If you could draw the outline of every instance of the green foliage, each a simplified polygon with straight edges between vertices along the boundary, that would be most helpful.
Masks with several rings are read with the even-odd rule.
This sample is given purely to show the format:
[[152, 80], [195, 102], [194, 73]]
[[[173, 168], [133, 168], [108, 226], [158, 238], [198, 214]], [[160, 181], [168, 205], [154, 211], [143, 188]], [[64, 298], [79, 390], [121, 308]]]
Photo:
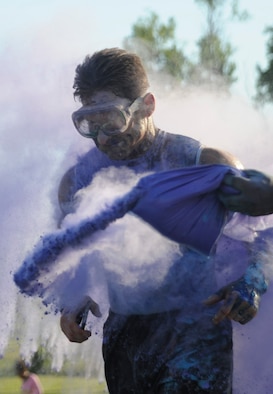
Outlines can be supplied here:
[[35, 373], [39, 373], [42, 372], [42, 373], [50, 371], [51, 361], [52, 361], [52, 357], [45, 347], [41, 346], [40, 346], [36, 352], [33, 355], [31, 359], [30, 370]]
[[269, 36], [266, 46], [267, 57], [268, 63], [267, 67], [263, 70], [260, 66], [257, 66], [258, 77], [256, 83], [257, 93], [255, 98], [258, 103], [263, 104], [267, 102], [273, 102], [273, 26], [265, 28], [265, 33], [270, 35]]
[[244, 21], [248, 19], [249, 19], [249, 15], [247, 11], [245, 10], [240, 10], [239, 7], [239, 1], [237, 0], [229, 1], [231, 0], [195, 0], [195, 2], [200, 4], [201, 5], [206, 7], [213, 12], [217, 11], [221, 12], [223, 10], [224, 6], [230, 6], [230, 16], [232, 20], [237, 19], [240, 21]]
[[185, 77], [189, 63], [182, 50], [176, 44], [175, 34], [176, 24], [174, 18], [170, 18], [166, 24], [161, 23], [157, 14], [153, 13], [144, 18], [139, 18], [132, 28], [132, 34], [124, 40], [124, 47], [128, 50], [134, 50], [140, 55], [145, 62], [148, 69], [152, 71], [164, 72], [178, 79], [183, 79]]
[[214, 81], [217, 83], [217, 78], [222, 78], [222, 80], [225, 84], [229, 85], [236, 81], [234, 75], [236, 68], [235, 62], [229, 61], [233, 53], [233, 50], [230, 43], [226, 43], [222, 42], [220, 38], [217, 34], [213, 33], [208, 33], [199, 40], [197, 44], [199, 48], [199, 61], [197, 65], [199, 69], [198, 78], [198, 83], [213, 83]]
[[[197, 43], [199, 50], [199, 60], [196, 66], [198, 73], [193, 68], [193, 80], [200, 84], [219, 85], [219, 83], [229, 86], [236, 81], [235, 73], [236, 69], [236, 64], [231, 60], [234, 50], [230, 43], [225, 41], [222, 37], [224, 24], [222, 15], [225, 7], [228, 5], [229, 1], [223, 0], [195, 0], [196, 2], [206, 7], [207, 26], [203, 36], [199, 39]], [[240, 12], [238, 8], [238, 1], [233, 1], [231, 5], [231, 20], [237, 19], [244, 20], [249, 16], [246, 12]]]
[[[197, 59], [189, 59], [184, 53], [182, 49], [178, 47], [175, 36], [176, 26], [174, 18], [169, 18], [166, 24], [161, 22], [158, 15], [153, 12], [145, 18], [139, 18], [132, 28], [132, 34], [124, 40], [124, 45], [125, 49], [133, 51], [140, 55], [149, 71], [158, 72], [163, 72], [186, 84], [229, 87], [236, 79], [235, 75], [236, 65], [231, 59], [234, 51], [230, 43], [225, 41], [222, 37], [224, 24], [221, 16], [223, 8], [227, 6], [228, 0], [196, 0], [197, 3], [205, 7], [207, 22], [206, 29], [204, 33], [197, 42], [198, 54]], [[229, 5], [231, 9], [231, 19], [245, 20], [248, 15], [246, 12], [240, 12], [238, 8], [238, 1], [233, 0]]]
[[220, 7], [225, 3], [225, 0], [194, 0], [197, 2], [195, 3], [200, 3], [201, 5], [205, 5], [205, 6], [210, 8], [211, 10], [215, 10]]
[[231, 8], [232, 14], [232, 18], [236, 18], [240, 21], [245, 21], [249, 19], [250, 17], [249, 13], [245, 10], [240, 11], [239, 9], [238, 0], [233, 0], [233, 2]]

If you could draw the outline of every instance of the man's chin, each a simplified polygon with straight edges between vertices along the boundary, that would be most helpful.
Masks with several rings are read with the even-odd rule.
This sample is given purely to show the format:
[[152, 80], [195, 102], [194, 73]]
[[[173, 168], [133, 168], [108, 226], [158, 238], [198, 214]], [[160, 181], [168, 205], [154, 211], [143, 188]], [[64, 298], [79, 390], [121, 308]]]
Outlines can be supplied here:
[[129, 157], [130, 153], [130, 152], [124, 150], [120, 150], [114, 151], [110, 149], [100, 149], [103, 153], [107, 155], [111, 160], [125, 160]]

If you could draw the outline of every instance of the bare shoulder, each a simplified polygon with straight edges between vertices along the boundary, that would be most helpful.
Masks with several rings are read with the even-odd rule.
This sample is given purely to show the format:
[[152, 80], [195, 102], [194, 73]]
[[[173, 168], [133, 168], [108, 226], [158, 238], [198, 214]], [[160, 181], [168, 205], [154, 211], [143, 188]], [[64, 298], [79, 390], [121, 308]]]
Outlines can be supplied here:
[[200, 155], [199, 164], [222, 164], [231, 166], [239, 169], [243, 169], [243, 166], [240, 160], [236, 157], [228, 152], [221, 150], [219, 150], [214, 148], [204, 147]]

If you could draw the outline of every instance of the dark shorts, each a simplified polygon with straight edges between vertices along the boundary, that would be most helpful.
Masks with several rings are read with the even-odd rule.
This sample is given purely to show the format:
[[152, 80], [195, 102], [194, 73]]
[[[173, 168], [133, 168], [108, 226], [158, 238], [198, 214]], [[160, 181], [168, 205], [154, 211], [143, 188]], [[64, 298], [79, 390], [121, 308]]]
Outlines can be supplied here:
[[217, 326], [211, 322], [211, 317], [204, 318], [198, 323], [185, 323], [181, 318], [181, 312], [176, 311], [157, 314], [124, 316], [110, 312], [104, 327], [103, 354], [105, 363], [105, 374], [110, 394], [174, 394], [178, 393], [189, 394], [197, 393], [230, 394], [232, 390], [232, 334], [231, 323], [227, 321]]

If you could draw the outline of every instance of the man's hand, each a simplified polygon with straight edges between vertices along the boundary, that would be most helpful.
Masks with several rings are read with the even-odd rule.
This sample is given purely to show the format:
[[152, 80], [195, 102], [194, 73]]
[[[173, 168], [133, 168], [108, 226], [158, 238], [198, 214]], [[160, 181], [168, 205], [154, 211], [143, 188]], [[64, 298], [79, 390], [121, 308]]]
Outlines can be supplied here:
[[253, 286], [248, 285], [243, 278], [242, 278], [222, 288], [217, 292], [209, 297], [203, 303], [208, 306], [213, 305], [222, 301], [222, 305], [218, 311], [213, 318], [213, 321], [216, 325], [226, 318], [239, 322], [241, 324], [245, 324], [249, 322], [257, 313], [259, 308], [260, 296]]
[[62, 313], [60, 320], [60, 325], [62, 330], [66, 336], [70, 340], [68, 341], [74, 342], [81, 343], [87, 340], [91, 335], [91, 331], [85, 329], [80, 327], [81, 322], [84, 314], [87, 308], [90, 310], [93, 315], [97, 317], [101, 317], [101, 313], [98, 304], [93, 300], [90, 297], [86, 296], [82, 301], [75, 309], [71, 310], [65, 309]]
[[244, 173], [246, 177], [241, 177], [230, 175], [226, 175], [224, 179], [224, 184], [232, 187], [238, 191], [238, 194], [228, 194], [223, 191], [219, 192], [219, 198], [228, 210], [239, 212], [253, 216], [267, 215], [273, 213], [273, 179], [269, 176], [261, 172], [254, 170], [245, 170]]

